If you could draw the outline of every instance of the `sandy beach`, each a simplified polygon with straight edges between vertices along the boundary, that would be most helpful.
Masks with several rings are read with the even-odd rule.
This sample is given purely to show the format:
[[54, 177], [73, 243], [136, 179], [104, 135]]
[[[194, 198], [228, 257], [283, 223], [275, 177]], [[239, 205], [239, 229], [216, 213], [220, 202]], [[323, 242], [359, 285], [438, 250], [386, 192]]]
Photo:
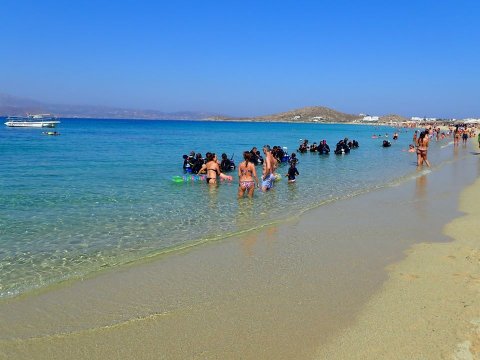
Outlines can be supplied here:
[[464, 360], [480, 358], [480, 258], [478, 228], [480, 217], [480, 179], [462, 193], [460, 208], [465, 214], [447, 224], [443, 231], [454, 240], [446, 243], [428, 243], [416, 244], [408, 251], [405, 259], [388, 267], [389, 278], [384, 285], [381, 291], [372, 298], [361, 312], [354, 325], [350, 327], [324, 347], [319, 350], [318, 359], [447, 359]]
[[296, 218], [249, 233], [200, 246], [196, 248], [108, 271], [91, 278], [60, 285], [38, 293], [0, 302], [0, 357], [7, 359], [291, 359], [476, 359], [479, 351], [480, 311], [478, 297], [480, 275], [477, 228], [480, 217], [480, 181], [474, 182], [480, 172], [479, 156], [472, 156], [464, 160], [448, 164], [431, 172], [419, 172], [417, 177], [401, 184], [318, 207]]

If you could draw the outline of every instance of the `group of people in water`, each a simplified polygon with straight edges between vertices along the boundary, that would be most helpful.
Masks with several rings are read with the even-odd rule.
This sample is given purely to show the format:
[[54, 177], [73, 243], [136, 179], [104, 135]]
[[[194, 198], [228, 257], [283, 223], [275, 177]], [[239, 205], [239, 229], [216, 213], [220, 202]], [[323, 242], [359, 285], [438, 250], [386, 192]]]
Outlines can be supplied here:
[[[288, 171], [284, 176], [288, 178], [288, 183], [294, 183], [299, 173], [297, 168], [298, 160], [295, 151], [289, 155], [286, 147], [264, 145], [261, 153], [255, 146], [249, 151], [243, 151], [243, 160], [237, 167], [233, 159], [233, 154], [230, 159], [225, 152], [221, 156], [221, 160], [218, 159], [215, 153], [207, 152], [204, 160], [201, 154], [193, 151], [188, 155], [183, 156], [184, 161], [183, 168], [186, 173], [202, 174], [207, 183], [213, 185], [217, 183], [219, 179], [232, 181], [233, 177], [225, 173], [237, 170], [239, 182], [238, 193], [239, 198], [246, 196], [253, 197], [255, 189], [258, 188], [265, 192], [273, 188], [275, 181], [282, 177], [277, 172], [280, 164], [289, 163]], [[409, 145], [408, 152], [417, 152], [417, 166], [420, 167], [424, 164], [429, 167], [428, 152], [430, 138], [442, 139], [453, 134], [454, 139], [463, 139], [465, 143], [469, 136], [473, 136], [459, 126], [446, 133], [437, 128], [428, 128], [423, 131], [415, 130], [413, 137], [413, 143]], [[297, 153], [316, 152], [321, 155], [330, 154], [330, 148], [325, 140], [309, 145], [308, 140], [301, 140]], [[360, 147], [358, 141], [345, 138], [337, 142], [334, 152], [336, 154], [348, 154], [352, 149]], [[257, 175], [256, 166], [263, 166], [261, 178]], [[391, 143], [386, 138], [382, 143], [382, 147], [390, 147]], [[394, 141], [399, 138], [396, 131], [393, 136]], [[383, 136], [374, 134], [371, 138], [378, 138]], [[479, 147], [480, 145], [480, 134], [479, 136]], [[384, 136], [388, 138], [388, 133]]]
[[[460, 140], [462, 140], [464, 146], [467, 142], [469, 137], [473, 137], [475, 134], [473, 128], [468, 129], [467, 127], [463, 126], [456, 126], [454, 130], [453, 131], [454, 142], [454, 146], [458, 146], [460, 142]], [[479, 140], [479, 144], [480, 146], [480, 142]]]
[[206, 158], [203, 158], [201, 153], [196, 153], [193, 151], [188, 155], [183, 155], [184, 162], [183, 163], [183, 168], [185, 173], [201, 174], [205, 172], [205, 164], [212, 160], [212, 156], [218, 164], [221, 171], [226, 172], [230, 171], [235, 170], [236, 166], [233, 159], [233, 156], [229, 159], [226, 153], [221, 154], [221, 161], [219, 161], [215, 153], [206, 152]]
[[[429, 141], [432, 139], [441, 140], [451, 135], [453, 136], [453, 141], [454, 147], [458, 146], [460, 142], [460, 138], [463, 142], [464, 147], [465, 146], [469, 137], [475, 136], [475, 128], [468, 128], [464, 125], [457, 124], [453, 127], [448, 129], [448, 131], [443, 131], [438, 127], [433, 128], [431, 127], [427, 128], [423, 131], [415, 130], [412, 140], [413, 144], [410, 145], [409, 152], [413, 152], [416, 151], [417, 156], [417, 166], [420, 167], [425, 163], [430, 168], [430, 163], [427, 158]], [[479, 147], [480, 145], [480, 133], [479, 135]], [[416, 147], [415, 151], [413, 143]]]
[[285, 175], [288, 179], [288, 183], [294, 183], [299, 173], [297, 167], [296, 168], [298, 161], [295, 153], [293, 153], [289, 156], [283, 149], [282, 147], [276, 146], [272, 148], [268, 145], [264, 145], [263, 148], [262, 166], [263, 166], [261, 179], [261, 183], [256, 172], [255, 165], [252, 160], [252, 154], [256, 148], [252, 149], [252, 151], [245, 151], [243, 154], [244, 161], [239, 165], [238, 172], [239, 182], [238, 197], [241, 198], [247, 193], [248, 197], [253, 197], [255, 187], [256, 188], [260, 188], [264, 192], [268, 191], [274, 187], [274, 182], [282, 176], [276, 173], [280, 163], [287, 162], [290, 164], [287, 174]]
[[[408, 152], [417, 152], [417, 166], [420, 167], [425, 163], [430, 168], [430, 164], [427, 157], [428, 147], [430, 136], [431, 129], [425, 129], [424, 131], [415, 130], [413, 137], [413, 144], [410, 144], [409, 147]], [[382, 142], [382, 147], [387, 148], [392, 146], [392, 144], [389, 140], [385, 139]], [[398, 134], [396, 131], [393, 135], [393, 140], [398, 140]], [[372, 137], [373, 139], [377, 139], [383, 136], [374, 134]], [[385, 137], [388, 138], [388, 134], [385, 134]]]
[[[316, 142], [310, 145], [309, 144], [307, 139], [304, 139], [300, 145], [297, 151], [301, 153], [305, 153], [309, 151], [312, 152], [318, 152], [319, 155], [328, 155], [330, 152], [330, 148], [325, 139], [320, 141], [318, 146]], [[334, 153], [338, 155], [343, 154], [347, 154], [351, 151], [349, 150], [360, 147], [358, 141], [354, 140], [349, 141], [348, 137], [337, 142]]]
[[[290, 166], [286, 175], [290, 184], [294, 182], [299, 173], [296, 167], [298, 161], [295, 153], [288, 155], [285, 148], [278, 146], [271, 148], [268, 144], [263, 147], [263, 156], [255, 146], [249, 151], [243, 151], [243, 161], [238, 166], [238, 174], [239, 182], [238, 197], [243, 197], [246, 193], [249, 197], [253, 197], [255, 188], [260, 188], [265, 192], [273, 188], [275, 181], [281, 177], [276, 173], [280, 163], [284, 162], [288, 162]], [[204, 160], [201, 154], [193, 151], [188, 155], [183, 156], [184, 162], [183, 167], [185, 172], [197, 174], [205, 174], [207, 184], [216, 184], [218, 179], [229, 180], [233, 177], [224, 173], [235, 170], [236, 166], [233, 161], [233, 155], [230, 160], [226, 154], [222, 154], [222, 159], [220, 162], [215, 153], [207, 152]], [[260, 181], [256, 171], [256, 165], [263, 165], [262, 177]]]
[[[232, 176], [226, 174], [226, 173], [237, 170], [239, 180], [238, 195], [239, 198], [244, 197], [246, 193], [249, 197], [253, 197], [255, 188], [259, 188], [264, 192], [268, 191], [274, 187], [274, 182], [282, 177], [276, 172], [280, 164], [288, 162], [289, 166], [286, 176], [289, 183], [294, 183], [300, 174], [297, 168], [298, 160], [296, 153], [288, 154], [286, 147], [264, 145], [262, 149], [263, 155], [255, 146], [249, 151], [243, 151], [243, 160], [237, 167], [233, 160], [233, 156], [229, 159], [226, 153], [223, 153], [220, 161], [215, 153], [207, 152], [204, 159], [201, 154], [191, 150], [190, 155], [183, 155], [183, 168], [185, 172], [205, 176], [206, 183], [213, 185], [217, 183], [218, 179], [225, 180], [232, 180]], [[301, 153], [306, 151], [317, 152], [320, 154], [329, 154], [330, 149], [325, 140], [321, 141], [317, 147], [316, 143], [308, 146], [308, 140], [304, 140], [297, 151]], [[339, 141], [334, 152], [337, 154], [349, 153], [351, 148], [357, 148], [359, 145], [356, 140], [350, 141], [346, 138]], [[262, 177], [258, 177], [256, 169], [258, 165], [262, 165]]]

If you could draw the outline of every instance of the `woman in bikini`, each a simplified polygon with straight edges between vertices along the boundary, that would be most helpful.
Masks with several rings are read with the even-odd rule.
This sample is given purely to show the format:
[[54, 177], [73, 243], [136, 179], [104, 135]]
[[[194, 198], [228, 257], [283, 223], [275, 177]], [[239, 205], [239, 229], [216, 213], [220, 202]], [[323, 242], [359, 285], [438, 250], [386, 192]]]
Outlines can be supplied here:
[[461, 136], [460, 131], [458, 127], [459, 126], [457, 126], [454, 131], [454, 146], [458, 146], [459, 144], [459, 143]]
[[428, 133], [426, 131], [422, 132], [421, 132], [417, 142], [417, 166], [422, 166], [424, 161], [429, 168], [430, 164], [427, 158], [427, 154], [429, 141]]
[[247, 191], [248, 197], [252, 198], [254, 193], [255, 183], [258, 188], [259, 183], [255, 167], [251, 160], [251, 153], [247, 151], [243, 152], [244, 161], [239, 165], [238, 169], [239, 183], [238, 198], [242, 198]]
[[217, 185], [217, 177], [219, 177], [227, 180], [231, 180], [233, 178], [230, 176], [224, 175], [221, 171], [216, 154], [212, 153], [206, 153], [207, 162], [202, 166], [202, 169], [198, 173], [206, 173], [206, 180], [207, 184], [212, 185]]

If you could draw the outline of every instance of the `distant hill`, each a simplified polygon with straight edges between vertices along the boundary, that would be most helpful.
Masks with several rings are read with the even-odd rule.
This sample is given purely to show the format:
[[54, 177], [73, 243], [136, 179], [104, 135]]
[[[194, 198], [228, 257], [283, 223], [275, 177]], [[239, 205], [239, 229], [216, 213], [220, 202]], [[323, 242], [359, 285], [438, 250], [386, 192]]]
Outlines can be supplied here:
[[388, 115], [382, 116], [379, 118], [379, 122], [384, 123], [400, 123], [409, 121], [410, 120], [402, 116], [394, 114], [390, 114]]
[[247, 118], [228, 118], [228, 120], [240, 120], [261, 121], [284, 122], [350, 122], [362, 119], [362, 117], [358, 115], [354, 115], [341, 112], [322, 106], [313, 106], [311, 107], [306, 107], [285, 112], [262, 116]]
[[0, 93], [0, 116], [23, 115], [30, 113], [48, 113], [56, 115], [57, 117], [70, 118], [96, 118], [119, 119], [156, 119], [160, 120], [164, 119], [171, 120], [198, 120], [224, 116], [219, 114], [212, 113], [187, 111], [181, 112], [164, 112], [156, 110], [131, 109], [99, 106], [48, 104], [25, 98]]
[[[339, 123], [344, 122], [356, 122], [361, 120], [364, 116], [349, 114], [345, 113], [321, 106], [312, 106], [269, 115], [253, 117], [232, 117], [215, 113], [184, 111], [185, 112], [164, 112], [156, 110], [132, 109], [98, 106], [49, 104], [30, 99], [13, 96], [8, 94], [0, 93], [0, 116], [22, 115], [40, 113], [48, 113], [65, 118], [93, 118], [116, 119], [179, 120], [217, 120], [254, 121], [277, 122], [335, 122]], [[386, 123], [407, 121], [407, 119], [399, 115], [386, 115], [379, 118], [379, 123]]]
[[42, 113], [44, 108], [43, 104], [37, 101], [25, 98], [17, 97], [7, 94], [0, 93], [0, 115], [8, 116], [11, 115], [23, 115], [26, 113]]

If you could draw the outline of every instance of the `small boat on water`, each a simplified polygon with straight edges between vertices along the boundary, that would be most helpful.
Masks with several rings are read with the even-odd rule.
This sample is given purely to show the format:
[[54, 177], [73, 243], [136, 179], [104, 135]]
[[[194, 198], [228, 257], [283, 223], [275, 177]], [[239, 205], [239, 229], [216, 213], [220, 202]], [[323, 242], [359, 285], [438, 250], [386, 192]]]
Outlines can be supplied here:
[[55, 116], [48, 114], [29, 114], [26, 116], [11, 116], [6, 119], [5, 125], [11, 127], [20, 127], [53, 128], [60, 123]]

